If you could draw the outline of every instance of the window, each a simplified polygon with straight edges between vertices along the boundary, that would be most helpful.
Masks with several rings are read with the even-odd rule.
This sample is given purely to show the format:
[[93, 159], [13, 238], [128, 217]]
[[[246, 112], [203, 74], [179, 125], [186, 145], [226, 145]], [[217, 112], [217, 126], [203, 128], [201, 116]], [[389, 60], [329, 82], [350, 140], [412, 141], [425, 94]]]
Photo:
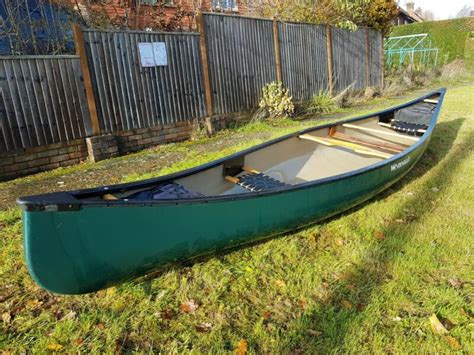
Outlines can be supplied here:
[[233, 11], [237, 11], [238, 7], [237, 6], [237, 0], [212, 0], [212, 8], [218, 10]]

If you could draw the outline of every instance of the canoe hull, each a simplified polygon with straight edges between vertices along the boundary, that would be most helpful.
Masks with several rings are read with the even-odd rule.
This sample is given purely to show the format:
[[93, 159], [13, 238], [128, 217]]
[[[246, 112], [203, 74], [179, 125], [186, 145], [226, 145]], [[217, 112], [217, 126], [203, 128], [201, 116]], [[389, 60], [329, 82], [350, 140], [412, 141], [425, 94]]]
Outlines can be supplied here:
[[27, 264], [31, 274], [39, 285], [53, 292], [64, 294], [78, 294], [92, 292], [147, 272], [169, 263], [251, 242], [311, 224], [348, 209], [370, 198], [397, 181], [411, 169], [426, 149], [429, 139], [425, 139], [423, 144], [394, 160], [380, 166], [352, 175], [295, 190], [249, 198], [240, 198], [191, 203], [131, 206], [85, 207], [77, 211], [44, 211], [40, 212], [24, 211], [24, 245]]

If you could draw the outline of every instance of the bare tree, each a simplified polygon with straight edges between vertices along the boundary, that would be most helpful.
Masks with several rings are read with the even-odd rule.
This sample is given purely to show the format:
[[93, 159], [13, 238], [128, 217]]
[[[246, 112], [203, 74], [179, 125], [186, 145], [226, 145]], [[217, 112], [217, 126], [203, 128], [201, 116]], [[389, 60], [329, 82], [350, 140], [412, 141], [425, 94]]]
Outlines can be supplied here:
[[466, 4], [457, 12], [457, 13], [455, 17], [458, 18], [467, 17], [471, 16], [470, 15], [471, 10], [474, 10], [474, 7], [470, 5]]

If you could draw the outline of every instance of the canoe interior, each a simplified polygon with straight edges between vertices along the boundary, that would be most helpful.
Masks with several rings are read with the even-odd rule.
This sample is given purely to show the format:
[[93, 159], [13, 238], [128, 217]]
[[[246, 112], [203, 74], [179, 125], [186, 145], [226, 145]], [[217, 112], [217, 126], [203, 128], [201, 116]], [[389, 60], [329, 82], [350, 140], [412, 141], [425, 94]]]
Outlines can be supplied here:
[[[222, 160], [216, 165], [204, 166], [191, 174], [184, 174], [161, 180], [154, 185], [145, 182], [142, 186], [135, 184], [121, 185], [119, 189], [108, 188], [86, 193], [80, 191], [71, 193], [74, 199], [94, 201], [111, 200], [128, 201], [153, 199], [182, 199], [245, 194], [287, 187], [331, 177], [343, 174], [373, 165], [403, 152], [422, 138], [434, 117], [440, 93], [435, 93], [410, 105], [358, 120], [311, 129], [273, 142], [253, 151], [241, 153]], [[174, 190], [170, 193], [160, 190], [162, 186]], [[403, 131], [407, 125], [414, 130]], [[173, 192], [178, 187], [179, 193]], [[394, 122], [402, 126], [396, 127]]]

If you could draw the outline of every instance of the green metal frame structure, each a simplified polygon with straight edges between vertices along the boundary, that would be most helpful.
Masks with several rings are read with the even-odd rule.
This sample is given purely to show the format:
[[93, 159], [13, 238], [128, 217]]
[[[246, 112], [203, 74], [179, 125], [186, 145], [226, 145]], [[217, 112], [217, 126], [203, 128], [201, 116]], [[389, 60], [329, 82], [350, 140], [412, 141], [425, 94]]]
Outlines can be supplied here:
[[427, 33], [422, 34], [408, 35], [403, 36], [389, 37], [385, 39], [384, 46], [385, 64], [391, 67], [399, 67], [407, 64], [412, 65], [436, 66], [438, 62], [438, 58], [439, 52], [438, 48], [432, 48], [432, 43]]

